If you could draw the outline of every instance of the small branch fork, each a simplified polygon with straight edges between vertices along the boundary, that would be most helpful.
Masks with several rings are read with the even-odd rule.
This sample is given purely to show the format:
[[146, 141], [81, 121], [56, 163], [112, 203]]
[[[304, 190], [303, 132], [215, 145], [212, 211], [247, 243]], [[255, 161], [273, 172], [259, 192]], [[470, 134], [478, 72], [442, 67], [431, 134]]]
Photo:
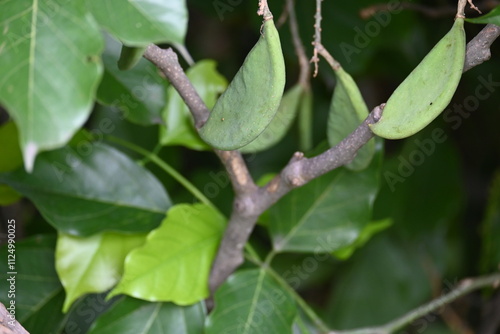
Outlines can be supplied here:
[[[384, 104], [374, 108], [362, 124], [336, 146], [313, 158], [305, 158], [302, 152], [296, 152], [280, 173], [266, 185], [262, 187], [257, 187], [250, 174], [241, 153], [237, 151], [226, 151], [214, 150], [227, 170], [235, 193], [232, 213], [211, 272], [209, 284], [212, 294], [243, 261], [243, 248], [248, 239], [259, 216], [280, 198], [293, 189], [299, 187], [316, 178], [351, 161], [355, 156], [358, 150], [374, 136], [369, 127], [380, 119]], [[161, 49], [155, 45], [149, 45], [144, 56], [161, 70], [179, 93], [191, 111], [197, 129], [201, 128], [208, 118], [209, 111], [180, 66], [176, 53], [170, 49]], [[500, 27], [488, 24], [467, 46], [467, 54], [464, 71], [480, 64], [490, 58], [490, 45], [500, 34]], [[322, 0], [317, 0], [318, 9], [316, 15], [315, 53], [311, 61], [317, 65], [317, 55], [321, 54], [334, 69], [339, 65], [321, 44], [321, 10], [320, 5]], [[261, 1], [259, 11], [266, 14], [268, 10], [266, 1]], [[305, 58], [305, 52], [298, 51], [299, 59]]]

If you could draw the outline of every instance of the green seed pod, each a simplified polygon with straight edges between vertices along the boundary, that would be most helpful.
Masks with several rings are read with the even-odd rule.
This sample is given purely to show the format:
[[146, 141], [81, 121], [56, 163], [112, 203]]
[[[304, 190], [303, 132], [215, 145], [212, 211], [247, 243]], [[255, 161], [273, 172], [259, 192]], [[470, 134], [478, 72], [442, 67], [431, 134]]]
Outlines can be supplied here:
[[233, 150], [244, 146], [259, 136], [270, 123], [277, 111], [282, 97], [285, 83], [285, 67], [278, 33], [272, 20], [267, 20], [263, 26], [263, 32], [259, 40], [249, 54], [227, 89], [217, 101], [207, 121], [199, 132], [202, 138], [213, 147], [222, 150]]
[[120, 70], [128, 70], [134, 67], [139, 61], [142, 57], [147, 47], [129, 47], [125, 45], [122, 45], [121, 53], [117, 65]]
[[389, 139], [401, 139], [412, 135], [421, 130], [431, 122], [446, 108], [455, 92], [462, 74], [465, 57], [465, 33], [463, 28], [464, 18], [456, 18], [454, 25], [451, 29], [434, 47], [421, 62], [400, 85], [389, 98], [383, 111], [381, 119], [376, 123], [371, 125], [372, 132], [381, 137]]
[[[368, 109], [356, 84], [350, 75], [341, 68], [335, 71], [337, 82], [331, 103], [328, 121], [327, 135], [329, 144], [333, 147], [346, 137], [359, 126], [369, 113]], [[358, 151], [354, 160], [345, 166], [353, 170], [361, 170], [367, 167], [370, 163], [375, 152], [375, 144], [373, 138]]]
[[291, 88], [284, 94], [276, 114], [267, 128], [254, 140], [240, 149], [241, 153], [256, 153], [267, 149], [278, 143], [286, 134], [295, 118], [303, 93], [303, 87], [299, 84], [297, 84]]

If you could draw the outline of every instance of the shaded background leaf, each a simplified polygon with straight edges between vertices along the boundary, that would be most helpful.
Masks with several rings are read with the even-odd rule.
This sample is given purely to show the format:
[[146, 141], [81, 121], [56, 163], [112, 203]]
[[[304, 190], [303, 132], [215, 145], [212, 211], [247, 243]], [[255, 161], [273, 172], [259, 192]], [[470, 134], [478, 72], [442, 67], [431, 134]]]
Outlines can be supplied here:
[[[346, 137], [360, 125], [368, 115], [369, 111], [357, 86], [351, 76], [341, 67], [335, 71], [337, 80], [332, 99], [328, 119], [328, 123], [327, 136], [329, 144], [333, 147]], [[361, 170], [367, 167], [370, 163], [375, 153], [375, 139], [370, 139], [357, 153], [355, 158], [346, 167], [353, 170]]]
[[[63, 323], [64, 315], [60, 312], [64, 301], [64, 292], [55, 270], [54, 262], [55, 236], [48, 236], [37, 236], [15, 243], [15, 263], [14, 268], [7, 267], [7, 244], [3, 245], [0, 250], [1, 259], [0, 264], [0, 278], [2, 282], [0, 286], [0, 300], [7, 308], [10, 304], [10, 300], [15, 300], [15, 317], [29, 333], [56, 333]], [[14, 298], [8, 299], [8, 292], [11, 284], [6, 280], [12, 276], [11, 271], [16, 272], [14, 282]]]
[[44, 153], [38, 159], [33, 173], [29, 174], [22, 170], [0, 174], [0, 182], [4, 182], [28, 198], [35, 204], [47, 221], [62, 232], [74, 235], [86, 236], [102, 231], [141, 232], [149, 231], [159, 225], [170, 205], [170, 200], [161, 183], [148, 171], [117, 150], [104, 144], [81, 139], [76, 145]]
[[125, 297], [118, 302], [107, 312], [98, 318], [95, 324], [89, 332], [89, 334], [134, 334], [138, 333], [151, 334], [163, 334], [167, 333], [184, 334], [197, 334], [202, 333], [205, 314], [204, 304], [200, 303], [184, 307], [169, 303], [153, 303], [139, 300], [129, 297]]
[[371, 208], [378, 189], [378, 179], [381, 157], [381, 153], [379, 149], [378, 157], [374, 158], [370, 166], [362, 172], [351, 172], [343, 167], [328, 173], [289, 193], [270, 209], [268, 224], [275, 250], [280, 252], [287, 251], [314, 252], [331, 252], [351, 244], [357, 239], [361, 231], [371, 218]]
[[102, 56], [105, 69], [102, 81], [97, 92], [97, 99], [100, 103], [117, 108], [123, 113], [123, 117], [132, 122], [143, 125], [147, 125], [161, 123], [161, 111], [164, 107], [166, 102], [166, 90], [168, 86], [167, 82], [164, 78], [160, 76], [155, 66], [145, 59], [141, 59], [133, 69], [126, 71], [118, 70], [117, 63], [120, 53], [121, 43], [118, 42], [109, 35], [105, 35], [106, 46]]

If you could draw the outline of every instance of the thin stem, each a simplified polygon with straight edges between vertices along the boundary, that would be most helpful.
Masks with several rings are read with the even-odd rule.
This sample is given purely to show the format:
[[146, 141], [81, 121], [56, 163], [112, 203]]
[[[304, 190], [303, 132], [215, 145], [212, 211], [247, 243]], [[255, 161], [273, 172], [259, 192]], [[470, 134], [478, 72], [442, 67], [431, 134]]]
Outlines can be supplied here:
[[319, 330], [325, 333], [329, 332], [329, 330], [322, 320], [307, 303], [284, 279], [269, 266], [264, 268], [282, 287], [282, 288], [286, 290], [295, 301], [299, 307], [303, 310], [307, 317], [311, 319], [311, 320]]
[[201, 202], [213, 208], [217, 209], [211, 201], [190, 182], [174, 169], [155, 154], [144, 149], [134, 144], [111, 135], [107, 135], [106, 139], [110, 141], [125, 147], [144, 156], [163, 170], [172, 177], [178, 182], [182, 185], [194, 196]]
[[262, 261], [260, 257], [255, 250], [250, 244], [251, 243], [246, 243], [245, 246], [245, 250], [248, 255], [245, 257], [249, 260], [258, 265], [262, 265]]
[[330, 331], [329, 334], [390, 334], [405, 327], [417, 319], [436, 310], [449, 303], [477, 289], [489, 286], [499, 287], [500, 283], [500, 273], [496, 273], [490, 275], [467, 279], [460, 282], [457, 287], [448, 293], [432, 301], [413, 310], [399, 318], [379, 327], [372, 327], [352, 330], [340, 331]]

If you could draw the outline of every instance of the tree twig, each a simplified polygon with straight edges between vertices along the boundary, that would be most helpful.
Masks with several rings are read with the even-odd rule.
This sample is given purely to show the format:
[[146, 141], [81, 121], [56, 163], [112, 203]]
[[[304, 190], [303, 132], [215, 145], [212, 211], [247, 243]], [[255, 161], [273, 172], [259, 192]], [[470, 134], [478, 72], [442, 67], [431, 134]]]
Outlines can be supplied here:
[[308, 88], [310, 87], [310, 63], [306, 54], [304, 46], [299, 33], [296, 15], [294, 5], [295, 0], [287, 0], [286, 5], [286, 10], [289, 14], [290, 19], [289, 22], [292, 39], [297, 57], [298, 57], [300, 69], [299, 82], [303, 87]]
[[[308, 159], [303, 157], [303, 153], [297, 152], [283, 169], [280, 174], [263, 187], [258, 188], [255, 184], [240, 153], [236, 151], [223, 151], [215, 150], [229, 174], [236, 195], [233, 206], [233, 211], [211, 272], [210, 287], [212, 292], [243, 262], [243, 247], [247, 241], [259, 216], [268, 208], [292, 189], [303, 185], [311, 180], [351, 161], [358, 149], [364, 145], [373, 136], [368, 125], [380, 118], [380, 114], [383, 107], [379, 106], [372, 111], [368, 117], [356, 130], [334, 147], [315, 157]], [[195, 90], [179, 64], [175, 53], [170, 49], [163, 50], [151, 44], [143, 55], [161, 69], [184, 100], [193, 115], [197, 129], [201, 127], [208, 117], [209, 111]], [[487, 25], [479, 35], [468, 44], [467, 56], [464, 71], [469, 69], [489, 59], [489, 48], [491, 44], [499, 35], [498, 27]]]
[[464, 72], [490, 59], [491, 55], [490, 49], [491, 45], [500, 35], [500, 27], [492, 24], [488, 24], [467, 44], [466, 59], [465, 58]]
[[11, 315], [4, 305], [0, 302], [0, 333], [11, 334], [30, 334], [24, 328], [15, 318], [11, 318]]
[[327, 334], [388, 334], [393, 333], [400, 329], [404, 328], [415, 320], [444, 306], [453, 301], [473, 291], [484, 287], [491, 286], [497, 288], [500, 284], [500, 273], [495, 273], [495, 274], [462, 280], [455, 289], [451, 290], [450, 292], [419, 307], [396, 319], [382, 326], [342, 331], [331, 331]]

